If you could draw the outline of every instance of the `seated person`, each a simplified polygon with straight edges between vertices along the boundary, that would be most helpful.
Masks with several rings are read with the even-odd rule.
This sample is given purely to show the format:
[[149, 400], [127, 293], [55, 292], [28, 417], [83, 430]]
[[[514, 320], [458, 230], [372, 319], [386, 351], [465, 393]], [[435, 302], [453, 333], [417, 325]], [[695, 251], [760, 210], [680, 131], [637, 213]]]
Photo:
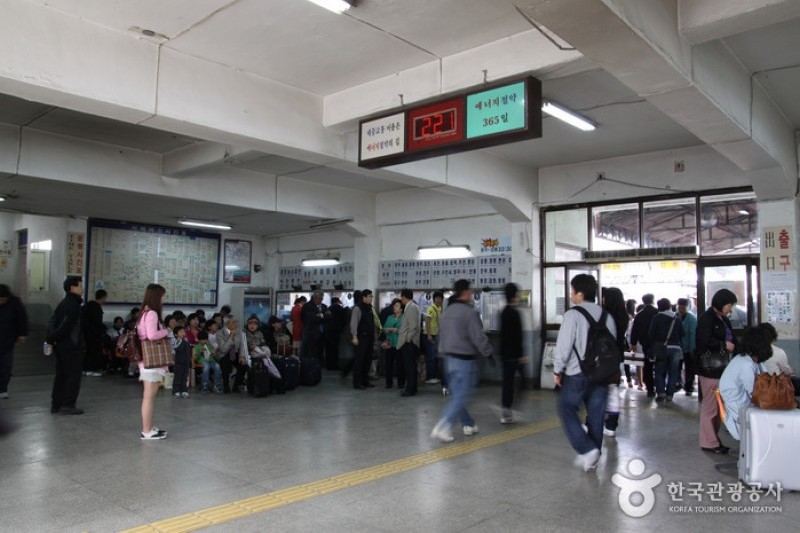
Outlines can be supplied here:
[[766, 371], [763, 362], [772, 357], [771, 336], [762, 326], [747, 329], [744, 335], [740, 347], [741, 354], [733, 357], [725, 369], [719, 381], [719, 390], [722, 397], [727, 414], [725, 424], [731, 436], [737, 440], [740, 439], [739, 413], [751, 404], [756, 374]]
[[248, 318], [245, 330], [249, 353], [251, 357], [266, 357], [270, 355], [271, 351], [267, 344], [267, 343], [263, 334], [260, 330], [261, 323], [257, 316], [254, 314]]
[[212, 347], [209, 341], [209, 336], [207, 331], [200, 331], [198, 334], [198, 342], [193, 349], [193, 361], [198, 365], [202, 367], [202, 393], [206, 395], [209, 391], [209, 374], [213, 372], [215, 386], [213, 392], [218, 394], [222, 393], [222, 378], [220, 366], [217, 361], [218, 355], [217, 351]]
[[[286, 352], [285, 348], [291, 344], [291, 336], [284, 326], [283, 321], [273, 314], [268, 320], [267, 324], [261, 327], [261, 331], [264, 337], [266, 343], [272, 354], [276, 354], [280, 353], [285, 354]], [[279, 346], [284, 349], [279, 352]]]
[[217, 322], [212, 320], [207, 322], [204, 329], [207, 333], [209, 342], [215, 352], [219, 347], [217, 340], [217, 336], [216, 335], [219, 329], [219, 326]]
[[788, 357], [785, 351], [775, 344], [778, 338], [778, 334], [774, 326], [768, 323], [763, 323], [759, 325], [766, 330], [771, 339], [773, 354], [771, 358], [764, 363], [767, 372], [774, 375], [783, 374], [788, 374], [794, 387], [796, 396], [800, 395], [800, 378], [795, 375], [796, 373], [788, 361]]

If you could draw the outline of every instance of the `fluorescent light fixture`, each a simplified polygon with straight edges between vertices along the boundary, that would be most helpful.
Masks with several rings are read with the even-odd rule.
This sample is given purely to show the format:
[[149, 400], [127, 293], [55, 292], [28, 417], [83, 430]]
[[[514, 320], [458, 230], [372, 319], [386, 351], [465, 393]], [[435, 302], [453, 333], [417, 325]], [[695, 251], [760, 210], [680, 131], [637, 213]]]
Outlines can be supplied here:
[[338, 14], [341, 14], [348, 10], [352, 7], [352, 3], [345, 0], [308, 0], [319, 6]]
[[230, 230], [233, 228], [231, 226], [223, 224], [207, 222], [186, 220], [179, 220], [179, 224], [187, 226], [195, 227], [216, 229], [223, 230]]
[[426, 260], [437, 259], [447, 259], [472, 257], [472, 254], [468, 245], [448, 245], [424, 246], [418, 247], [418, 259]]
[[597, 128], [592, 122], [578, 114], [548, 100], [543, 100], [542, 111], [553, 117], [563, 121], [583, 131], [593, 131]]
[[301, 263], [303, 267], [309, 267], [334, 266], [340, 264], [340, 260], [336, 258], [310, 258], [308, 259], [303, 259]]
[[739, 214], [745, 216], [749, 216], [750, 214], [750, 212], [746, 210], [743, 209], [738, 211]]
[[333, 227], [353, 222], [353, 218], [342, 218], [338, 219], [333, 219], [325, 221], [322, 221], [309, 225], [309, 228], [324, 228]]
[[52, 240], [44, 240], [46, 241], [32, 242], [30, 245], [30, 249], [33, 250], [44, 251], [48, 251], [52, 250]]

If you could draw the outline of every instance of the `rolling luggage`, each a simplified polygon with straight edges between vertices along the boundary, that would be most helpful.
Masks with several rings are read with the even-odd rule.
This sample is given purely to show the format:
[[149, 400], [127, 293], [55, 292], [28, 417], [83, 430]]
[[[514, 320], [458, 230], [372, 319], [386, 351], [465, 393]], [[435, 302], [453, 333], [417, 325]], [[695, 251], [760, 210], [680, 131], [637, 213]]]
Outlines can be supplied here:
[[300, 384], [304, 386], [315, 386], [321, 382], [321, 367], [320, 362], [318, 359], [311, 357], [303, 357], [300, 362]]
[[273, 357], [273, 361], [280, 372], [285, 390], [288, 391], [295, 389], [299, 383], [299, 363], [296, 357], [284, 357], [279, 356]]
[[248, 393], [257, 398], [268, 396], [270, 393], [270, 388], [271, 377], [265, 364], [260, 358], [253, 358], [251, 361], [251, 367], [248, 373]]
[[800, 490], [800, 462], [796, 461], [798, 445], [800, 447], [800, 410], [764, 410], [751, 406], [742, 410], [740, 424], [740, 447], [738, 463], [738, 478], [747, 485], [759, 485], [765, 490], [772, 484], [780, 483], [783, 490]]
[[286, 390], [285, 384], [286, 368], [285, 358], [283, 357], [272, 356], [271, 359], [281, 375], [281, 378], [277, 378], [271, 375], [270, 376], [270, 392], [273, 394], [285, 394]]

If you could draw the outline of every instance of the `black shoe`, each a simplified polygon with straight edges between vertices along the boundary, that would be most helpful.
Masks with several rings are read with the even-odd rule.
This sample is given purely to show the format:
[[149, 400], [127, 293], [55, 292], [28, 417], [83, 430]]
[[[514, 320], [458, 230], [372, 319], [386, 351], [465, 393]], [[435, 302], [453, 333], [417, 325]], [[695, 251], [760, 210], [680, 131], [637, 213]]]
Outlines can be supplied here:
[[415, 395], [417, 393], [413, 393], [405, 390], [400, 393], [401, 398], [402, 397], [410, 397]]
[[56, 414], [60, 412], [60, 408], [58, 407], [52, 406], [50, 410], [51, 414]]
[[654, 392], [647, 392], [647, 396], [648, 398], [652, 398], [656, 397], [656, 393]]
[[718, 446], [714, 448], [704, 448], [706, 447], [701, 448], [702, 451], [707, 452], [723, 455], [725, 455], [729, 453], [729, 448], [725, 446], [721, 445]]
[[392, 384], [389, 384], [385, 385], [386, 390], [387, 389], [389, 389], [393, 388], [393, 385]]
[[376, 386], [373, 384], [369, 383], [364, 386], [367, 388], [373, 388]]
[[366, 387], [362, 385], [358, 385], [360, 386], [353, 386], [353, 389], [358, 390], [366, 390]]
[[81, 415], [85, 413], [82, 409], [74, 407], [61, 407], [59, 411], [61, 414], [66, 415]]

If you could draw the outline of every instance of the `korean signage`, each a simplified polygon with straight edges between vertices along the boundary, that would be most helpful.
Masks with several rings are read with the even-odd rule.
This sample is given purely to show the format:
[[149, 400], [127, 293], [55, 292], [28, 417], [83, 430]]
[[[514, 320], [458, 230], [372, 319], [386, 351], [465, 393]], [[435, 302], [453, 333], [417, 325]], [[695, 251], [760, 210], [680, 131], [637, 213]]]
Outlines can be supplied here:
[[363, 122], [360, 131], [360, 148], [361, 160], [371, 160], [391, 155], [404, 153], [405, 147], [405, 121], [404, 112], [393, 115]]
[[71, 275], [82, 276], [84, 272], [85, 260], [86, 234], [78, 232], [67, 232], [67, 257], [66, 274]]
[[526, 128], [526, 115], [525, 86], [523, 82], [512, 84], [469, 95], [467, 99], [467, 138], [469, 139]]

